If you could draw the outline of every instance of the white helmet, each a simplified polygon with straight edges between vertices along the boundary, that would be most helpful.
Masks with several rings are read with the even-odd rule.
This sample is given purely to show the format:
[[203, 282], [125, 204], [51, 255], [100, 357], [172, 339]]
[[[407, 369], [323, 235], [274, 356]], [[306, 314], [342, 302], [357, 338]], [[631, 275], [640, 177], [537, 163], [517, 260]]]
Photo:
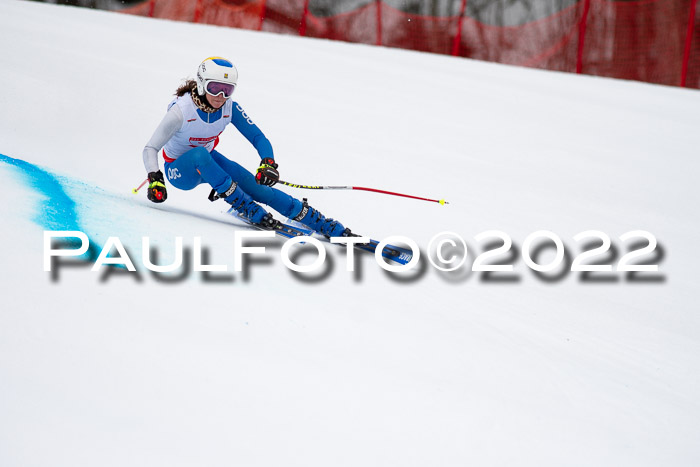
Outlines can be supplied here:
[[[213, 95], [217, 95], [223, 93], [225, 97], [230, 97], [237, 83], [238, 73], [234, 65], [228, 60], [221, 57], [209, 57], [202, 62], [198, 68], [196, 77], [197, 89], [199, 95], [203, 95], [206, 93]], [[217, 83], [225, 85], [225, 86], [216, 85]]]

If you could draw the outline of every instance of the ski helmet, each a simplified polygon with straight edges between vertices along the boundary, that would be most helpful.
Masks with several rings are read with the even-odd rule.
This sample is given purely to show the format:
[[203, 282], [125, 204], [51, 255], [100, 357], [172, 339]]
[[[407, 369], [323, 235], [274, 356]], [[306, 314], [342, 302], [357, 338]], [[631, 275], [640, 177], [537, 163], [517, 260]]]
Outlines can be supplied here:
[[[238, 74], [237, 70], [233, 64], [227, 59], [220, 57], [209, 57], [202, 62], [198, 68], [196, 77], [197, 89], [199, 95], [203, 95], [206, 93], [217, 95], [223, 92], [225, 97], [230, 97], [237, 84]], [[218, 83], [231, 86], [220, 86], [216, 84]]]

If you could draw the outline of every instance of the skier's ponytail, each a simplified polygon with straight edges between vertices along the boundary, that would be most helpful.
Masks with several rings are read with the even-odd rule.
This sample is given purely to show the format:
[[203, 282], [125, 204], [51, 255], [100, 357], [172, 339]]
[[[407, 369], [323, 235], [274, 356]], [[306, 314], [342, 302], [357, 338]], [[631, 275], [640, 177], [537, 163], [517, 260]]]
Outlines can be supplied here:
[[188, 80], [183, 84], [179, 87], [177, 89], [175, 93], [176, 97], [181, 97], [185, 94], [188, 93], [192, 93], [196, 92], [197, 86], [195, 81], [191, 79], [189, 80]]

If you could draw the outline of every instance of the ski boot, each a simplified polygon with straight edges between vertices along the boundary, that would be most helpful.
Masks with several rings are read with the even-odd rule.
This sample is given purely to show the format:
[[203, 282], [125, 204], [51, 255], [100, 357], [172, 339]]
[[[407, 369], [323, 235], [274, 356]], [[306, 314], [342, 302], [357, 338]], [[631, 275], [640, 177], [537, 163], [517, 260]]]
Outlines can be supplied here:
[[255, 202], [252, 198], [239, 187], [236, 182], [232, 182], [231, 186], [223, 193], [218, 193], [213, 188], [208, 197], [210, 201], [215, 201], [222, 198], [231, 205], [233, 210], [241, 217], [249, 222], [271, 230], [275, 228], [279, 223], [276, 219], [261, 206]]
[[331, 218], [326, 218], [322, 213], [308, 205], [306, 197], [302, 203], [302, 208], [298, 215], [292, 219], [327, 237], [338, 237], [357, 236], [351, 233], [350, 229], [343, 226], [343, 224]]

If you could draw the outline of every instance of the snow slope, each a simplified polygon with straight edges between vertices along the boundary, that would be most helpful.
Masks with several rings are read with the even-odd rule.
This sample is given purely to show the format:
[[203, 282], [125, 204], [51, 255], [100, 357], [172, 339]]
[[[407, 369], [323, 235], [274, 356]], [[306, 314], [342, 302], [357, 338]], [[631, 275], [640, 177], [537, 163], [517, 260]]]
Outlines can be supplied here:
[[[3, 307], [0, 313], [0, 463], [4, 466], [182, 465], [317, 466], [533, 465], [690, 466], [700, 463], [700, 325], [697, 284], [697, 189], [700, 93], [683, 89], [518, 68], [414, 52], [148, 19], [84, 9], [10, 0], [0, 3], [0, 155]], [[312, 192], [284, 188], [354, 229], [379, 239], [400, 234], [414, 239], [424, 251], [417, 272], [386, 274], [368, 254], [358, 258], [356, 273], [346, 272], [343, 251], [329, 246], [325, 273], [293, 274], [280, 262], [280, 240], [261, 242], [268, 249], [241, 272], [233, 272], [233, 234], [247, 230], [206, 198], [205, 186], [188, 193], [170, 189], [168, 202], [158, 207], [129, 192], [145, 178], [140, 153], [182, 78], [190, 76], [200, 60], [213, 54], [233, 58], [241, 74], [236, 98], [271, 140], [284, 178], [306, 184], [354, 184], [450, 200], [447, 206], [361, 192]], [[594, 228], [610, 236], [617, 255], [600, 258], [614, 265], [631, 247], [619, 235], [639, 229], [653, 233], [660, 246], [642, 260], [660, 265], [657, 273], [583, 275], [559, 269], [540, 278], [519, 256], [528, 234], [545, 228], [561, 237], [570, 259], [583, 250], [574, 235]], [[122, 240], [139, 273], [107, 268], [91, 273], [89, 261], [43, 271], [43, 231], [75, 228], [89, 235], [94, 254], [113, 236]], [[229, 272], [206, 275], [184, 266], [174, 277], [149, 273], [141, 262], [142, 236], [150, 237], [164, 265], [175, 257], [175, 237], [181, 236], [190, 261], [196, 236], [202, 238], [208, 264], [226, 265]], [[480, 232], [499, 229], [513, 238], [513, 272], [487, 276], [469, 269], [488, 242], [474, 239]], [[464, 268], [443, 274], [427, 263], [427, 247], [432, 236], [450, 230], [465, 238], [471, 254]], [[219, 150], [254, 170], [258, 155], [233, 128], [223, 135]], [[554, 251], [546, 248], [537, 261], [547, 264]]]

